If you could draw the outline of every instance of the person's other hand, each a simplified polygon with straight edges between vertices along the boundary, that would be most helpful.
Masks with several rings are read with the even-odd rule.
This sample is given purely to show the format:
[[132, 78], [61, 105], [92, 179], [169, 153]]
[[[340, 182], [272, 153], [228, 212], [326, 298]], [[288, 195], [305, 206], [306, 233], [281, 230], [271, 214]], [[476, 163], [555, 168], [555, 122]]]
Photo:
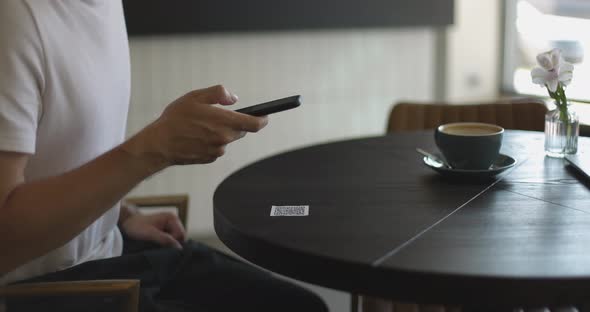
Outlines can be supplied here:
[[154, 242], [162, 246], [182, 249], [181, 243], [184, 242], [186, 236], [184, 228], [176, 214], [165, 212], [147, 215], [143, 215], [140, 213], [136, 213], [129, 216], [121, 225], [121, 229], [131, 238], [137, 240]]
[[179, 98], [167, 106], [160, 117], [124, 144], [125, 149], [135, 155], [149, 160], [161, 169], [167, 166], [182, 164], [211, 163], [224, 154], [226, 145], [241, 138], [248, 132], [256, 132], [265, 127], [268, 121], [266, 117], [255, 117], [212, 105], [213, 104], [232, 105], [237, 101], [237, 97], [229, 92], [223, 86], [219, 85], [204, 89], [192, 91]]

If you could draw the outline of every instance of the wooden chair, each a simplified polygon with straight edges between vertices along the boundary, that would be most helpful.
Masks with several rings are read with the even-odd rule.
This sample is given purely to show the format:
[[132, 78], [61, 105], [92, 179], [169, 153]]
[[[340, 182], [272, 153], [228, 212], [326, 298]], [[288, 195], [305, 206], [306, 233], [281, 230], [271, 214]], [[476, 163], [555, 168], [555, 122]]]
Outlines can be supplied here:
[[[454, 122], [482, 122], [500, 125], [506, 129], [544, 131], [544, 118], [548, 109], [542, 101], [533, 99], [490, 103], [480, 103], [457, 105], [441, 103], [417, 103], [403, 102], [396, 105], [392, 108], [388, 119], [386, 131], [388, 133], [433, 129], [442, 124]], [[460, 311], [461, 308], [430, 305], [421, 305], [405, 303], [400, 303], [373, 297], [352, 295], [353, 306], [351, 310], [356, 311], [360, 305], [363, 312], [408, 312], [431, 311]]]
[[137, 207], [141, 210], [146, 210], [163, 207], [173, 207], [177, 212], [178, 216], [182, 223], [185, 228], [187, 227], [188, 200], [188, 195], [167, 195], [165, 196], [152, 196], [136, 197], [126, 198], [124, 201], [125, 203], [133, 205]]
[[[72, 281], [41, 283], [19, 284], [0, 287], [0, 311], [2, 311], [2, 299], [9, 301], [15, 300], [20, 302], [46, 300], [55, 303], [61, 298], [74, 296], [88, 299], [91, 305], [100, 304], [99, 311], [115, 311], [136, 312], [138, 308], [140, 280], [89, 280], [87, 281]], [[188, 195], [172, 195], [168, 196], [157, 196], [135, 197], [125, 199], [125, 202], [130, 203], [142, 209], [154, 207], [173, 207], [177, 209], [179, 217], [185, 228], [187, 223]], [[97, 310], [95, 306], [91, 311]]]
[[495, 103], [452, 105], [441, 103], [399, 103], [393, 107], [389, 116], [387, 127], [387, 133], [429, 129], [433, 129], [442, 124], [454, 122], [482, 122], [500, 125], [506, 129], [544, 131], [544, 117], [548, 109], [542, 101], [532, 99], [528, 100], [508, 101]]

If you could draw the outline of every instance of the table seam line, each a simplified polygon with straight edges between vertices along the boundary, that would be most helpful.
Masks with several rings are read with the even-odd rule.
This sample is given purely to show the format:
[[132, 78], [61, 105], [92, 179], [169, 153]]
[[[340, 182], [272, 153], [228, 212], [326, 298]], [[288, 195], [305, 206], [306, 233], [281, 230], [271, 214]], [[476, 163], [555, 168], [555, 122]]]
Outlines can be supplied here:
[[529, 157], [525, 157], [520, 163], [511, 170], [505, 174], [499, 179], [494, 182], [478, 193], [460, 206], [455, 209], [447, 215], [440, 219], [436, 222], [412, 237], [402, 244], [377, 259], [371, 263], [371, 266], [378, 266], [382, 264], [387, 258], [389, 258], [419, 238], [427, 232], [454, 214], [462, 208], [477, 198], [488, 190], [513, 173], [517, 168], [521, 167], [524, 163], [528, 161]]
[[556, 203], [552, 202], [553, 201], [546, 200], [532, 196], [528, 195], [518, 192], [511, 190], [506, 189], [504, 188], [500, 188], [503, 190], [509, 192], [529, 198], [534, 199], [551, 204], [561, 207], [588, 214], [590, 214], [590, 212], [571, 207]]
[[371, 266], [377, 266], [381, 265], [384, 261], [397, 253], [404, 248], [409, 245], [416, 240], [436, 226], [451, 216], [474, 200], [501, 181], [503, 180], [503, 178], [497, 180], [493, 183], [488, 186], [461, 205], [439, 220], [409, 239], [405, 242], [387, 253], [376, 260], [372, 262]]

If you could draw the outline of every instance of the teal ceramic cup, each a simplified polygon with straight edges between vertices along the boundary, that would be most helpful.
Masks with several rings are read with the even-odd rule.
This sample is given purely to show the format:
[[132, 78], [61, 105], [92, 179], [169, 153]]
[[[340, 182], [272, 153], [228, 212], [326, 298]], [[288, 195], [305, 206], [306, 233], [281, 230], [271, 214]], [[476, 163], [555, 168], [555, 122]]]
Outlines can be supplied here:
[[436, 128], [435, 133], [435, 141], [437, 146], [451, 167], [455, 169], [478, 170], [485, 170], [490, 168], [499, 155], [504, 131], [502, 127], [492, 124], [469, 122], [459, 122], [442, 125]]

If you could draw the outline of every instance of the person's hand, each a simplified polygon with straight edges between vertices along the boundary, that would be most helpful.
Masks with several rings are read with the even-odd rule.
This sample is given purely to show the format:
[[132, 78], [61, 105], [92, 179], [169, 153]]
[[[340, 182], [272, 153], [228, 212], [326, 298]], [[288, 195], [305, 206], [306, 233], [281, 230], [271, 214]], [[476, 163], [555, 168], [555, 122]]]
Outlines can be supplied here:
[[181, 243], [185, 241], [185, 230], [177, 216], [172, 213], [163, 212], [149, 215], [143, 215], [140, 213], [135, 213], [126, 218], [121, 225], [121, 229], [131, 238], [137, 240], [153, 242], [165, 247], [172, 247], [182, 249]]
[[123, 148], [132, 154], [150, 162], [159, 170], [171, 165], [205, 163], [211, 163], [224, 154], [226, 145], [242, 137], [248, 132], [257, 132], [267, 124], [267, 118], [250, 116], [212, 105], [213, 104], [231, 105], [237, 101], [237, 97], [229, 92], [221, 85], [189, 92], [168, 105], [159, 118], [128, 141], [123, 144]]

